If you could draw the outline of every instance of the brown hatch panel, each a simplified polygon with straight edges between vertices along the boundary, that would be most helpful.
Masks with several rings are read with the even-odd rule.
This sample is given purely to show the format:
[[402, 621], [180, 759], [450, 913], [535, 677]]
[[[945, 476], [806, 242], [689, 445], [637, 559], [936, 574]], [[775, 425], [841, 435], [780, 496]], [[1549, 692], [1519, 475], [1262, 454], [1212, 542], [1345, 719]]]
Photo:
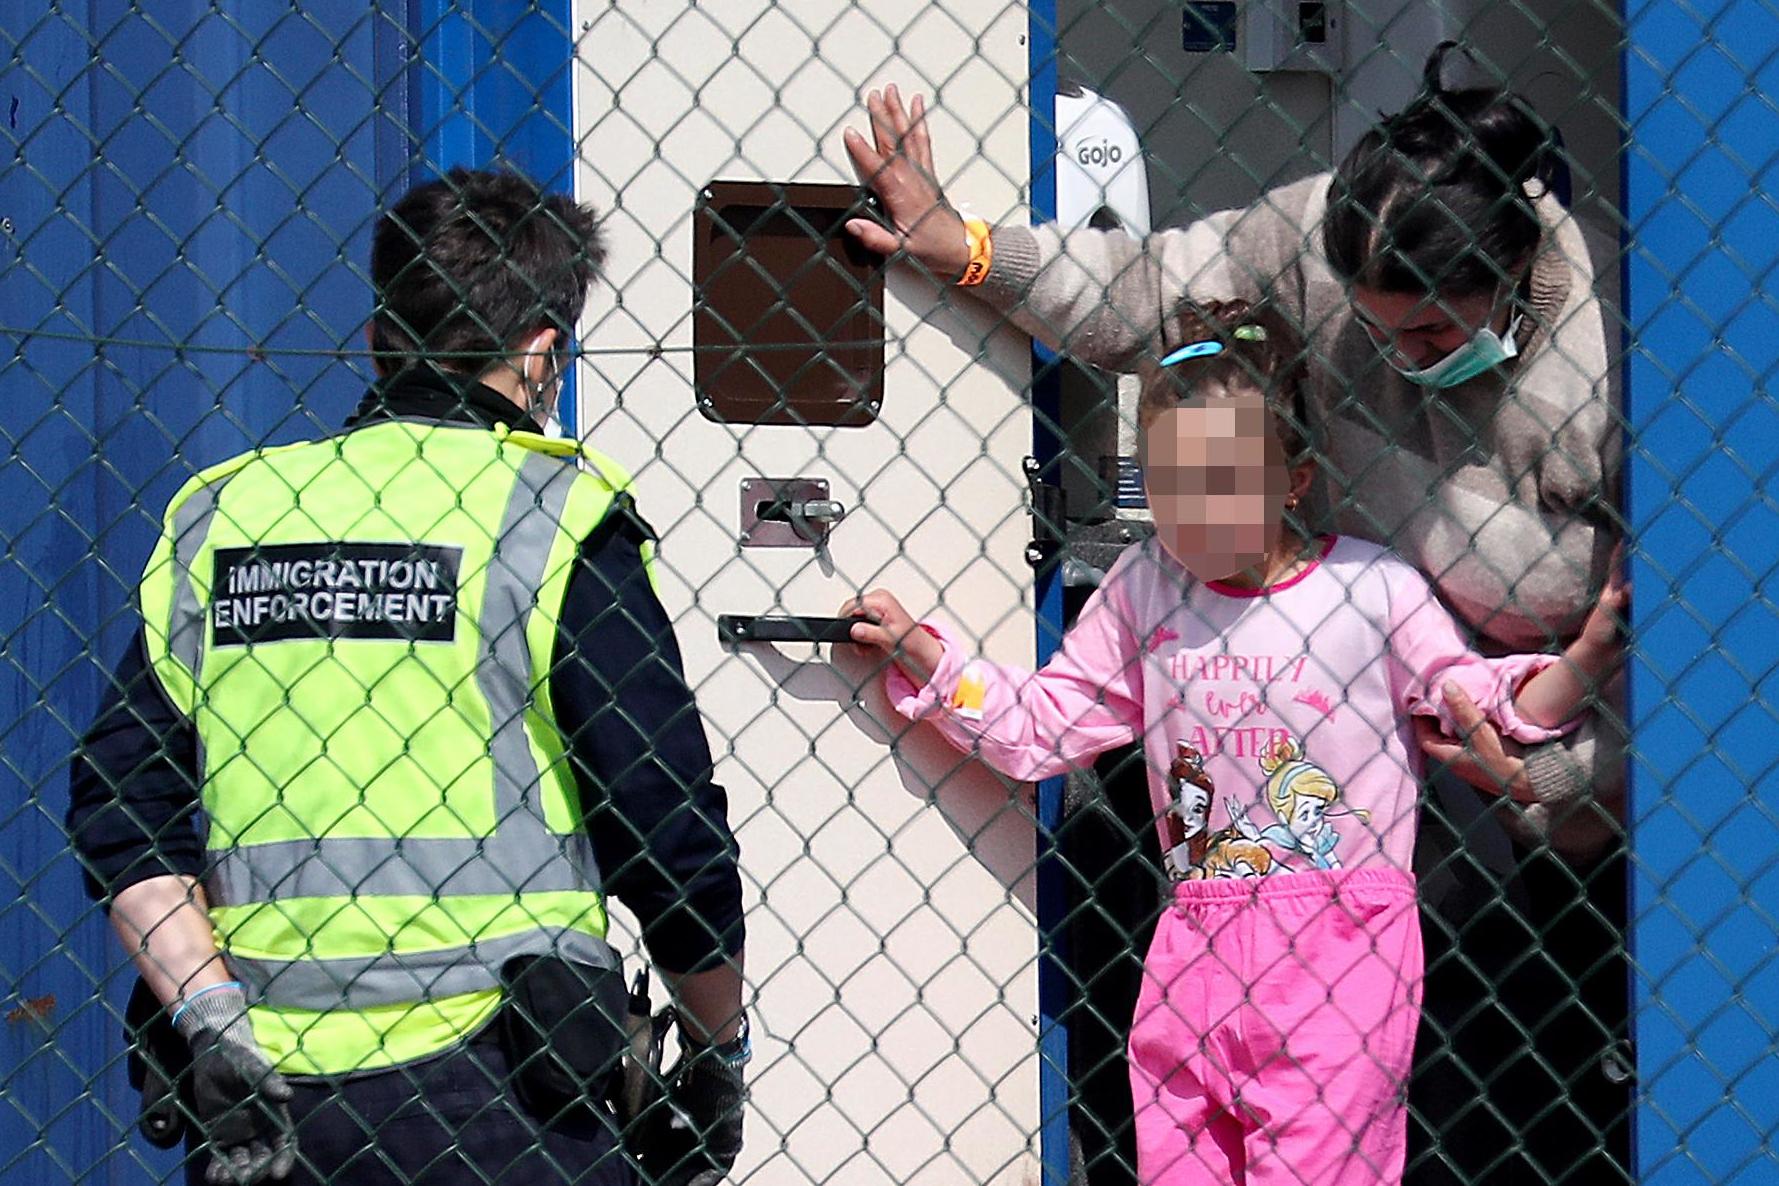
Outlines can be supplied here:
[[844, 220], [867, 213], [859, 189], [846, 184], [713, 181], [702, 192], [694, 223], [694, 374], [699, 409], [708, 419], [735, 424], [861, 427], [873, 423], [881, 406], [884, 357], [883, 260], [859, 247], [844, 231]]

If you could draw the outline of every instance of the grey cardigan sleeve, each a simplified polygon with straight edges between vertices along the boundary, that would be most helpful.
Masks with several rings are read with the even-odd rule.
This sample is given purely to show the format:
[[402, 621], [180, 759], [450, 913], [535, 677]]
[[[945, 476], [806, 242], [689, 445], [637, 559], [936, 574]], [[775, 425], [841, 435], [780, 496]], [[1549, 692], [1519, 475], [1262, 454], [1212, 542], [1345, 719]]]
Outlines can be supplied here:
[[1327, 191], [1328, 174], [1321, 174], [1265, 193], [1249, 208], [1214, 212], [1185, 227], [1160, 231], [1140, 240], [1118, 231], [1081, 230], [1065, 234], [1051, 224], [1032, 228], [1005, 226], [995, 229], [994, 263], [987, 279], [971, 292], [1024, 332], [1082, 362], [1111, 370], [1133, 371], [1147, 352], [1173, 347], [1171, 315], [1184, 300], [1257, 299], [1266, 292], [1288, 302], [1297, 286], [1277, 283], [1297, 268], [1302, 253], [1311, 249], [1306, 215]]
[[1621, 837], [1626, 809], [1626, 749], [1624, 680], [1621, 676], [1602, 689], [1593, 715], [1575, 732], [1562, 740], [1531, 749], [1525, 757], [1527, 778], [1536, 801], [1499, 816], [1516, 839], [1529, 848], [1547, 844], [1558, 854], [1573, 861], [1585, 861], [1600, 855]]

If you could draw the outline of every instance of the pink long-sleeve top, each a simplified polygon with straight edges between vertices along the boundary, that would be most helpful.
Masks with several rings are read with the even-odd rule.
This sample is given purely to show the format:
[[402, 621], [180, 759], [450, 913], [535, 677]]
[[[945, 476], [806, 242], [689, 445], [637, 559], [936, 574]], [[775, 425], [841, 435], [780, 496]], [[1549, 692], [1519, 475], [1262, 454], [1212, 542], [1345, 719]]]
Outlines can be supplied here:
[[1558, 659], [1547, 654], [1484, 658], [1471, 650], [1418, 571], [1386, 550], [1355, 538], [1329, 538], [1319, 559], [1292, 578], [1260, 591], [1195, 580], [1153, 542], [1126, 551], [1084, 608], [1053, 659], [1038, 672], [973, 659], [954, 633], [932, 625], [946, 647], [937, 673], [919, 689], [895, 666], [888, 671], [889, 695], [901, 714], [932, 721], [951, 742], [1021, 781], [1050, 777], [1087, 764], [1099, 753], [1140, 739], [1147, 752], [1151, 796], [1164, 848], [1176, 877], [1255, 876], [1318, 868], [1388, 867], [1411, 870], [1421, 764], [1410, 717], [1443, 713], [1441, 688], [1448, 680], [1463, 688], [1506, 734], [1524, 743], [1546, 741], [1568, 731], [1534, 726], [1515, 713], [1513, 694], [1524, 680]]

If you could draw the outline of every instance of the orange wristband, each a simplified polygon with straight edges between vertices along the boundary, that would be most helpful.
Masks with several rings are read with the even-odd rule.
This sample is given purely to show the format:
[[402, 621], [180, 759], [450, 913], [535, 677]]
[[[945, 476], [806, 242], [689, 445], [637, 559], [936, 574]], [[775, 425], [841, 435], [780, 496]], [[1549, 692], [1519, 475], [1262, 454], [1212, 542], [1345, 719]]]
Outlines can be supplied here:
[[956, 285], [966, 287], [978, 285], [986, 279], [992, 266], [993, 249], [991, 228], [983, 219], [965, 218], [964, 225], [969, 252], [969, 261]]

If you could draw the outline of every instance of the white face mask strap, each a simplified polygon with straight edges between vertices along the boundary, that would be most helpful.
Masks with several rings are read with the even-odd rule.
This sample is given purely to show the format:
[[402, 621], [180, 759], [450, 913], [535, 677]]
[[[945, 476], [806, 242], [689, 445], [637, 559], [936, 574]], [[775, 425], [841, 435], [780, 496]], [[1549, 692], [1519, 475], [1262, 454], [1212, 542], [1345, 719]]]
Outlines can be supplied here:
[[[553, 358], [558, 352], [547, 347], [546, 342], [554, 331], [546, 329], [535, 336], [522, 353], [523, 365], [522, 380], [527, 388], [530, 399], [530, 414], [542, 426], [545, 435], [560, 437], [562, 433], [556, 406], [561, 394], [563, 371], [555, 368]], [[546, 371], [545, 379], [534, 384], [530, 376], [531, 359], [542, 357]], [[555, 396], [551, 396], [551, 387], [555, 387]]]
[[541, 358], [544, 369], [544, 379], [537, 386], [541, 389], [546, 388], [551, 384], [554, 373], [553, 357], [556, 352], [546, 345], [553, 331], [547, 330], [540, 332], [528, 345], [525, 350], [527, 373], [533, 358]]

